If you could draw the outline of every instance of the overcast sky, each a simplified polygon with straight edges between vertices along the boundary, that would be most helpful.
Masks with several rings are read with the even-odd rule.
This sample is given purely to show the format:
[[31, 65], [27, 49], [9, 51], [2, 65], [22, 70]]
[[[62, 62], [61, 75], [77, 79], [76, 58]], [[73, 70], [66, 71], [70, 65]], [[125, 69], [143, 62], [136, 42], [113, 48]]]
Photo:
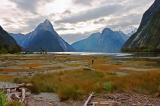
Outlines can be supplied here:
[[52, 23], [54, 27], [54, 29], [70, 43], [74, 42], [76, 40], [81, 39], [93, 32], [100, 31], [104, 28], [107, 27], [124, 31], [126, 32], [129, 29], [133, 27], [138, 27], [143, 14], [149, 7], [154, 1], [155, 0], [1, 0], [0, 7], [0, 25], [4, 28], [9, 32], [18, 33], [26, 33], [32, 31], [38, 24], [42, 22], [46, 19], [49, 19]]

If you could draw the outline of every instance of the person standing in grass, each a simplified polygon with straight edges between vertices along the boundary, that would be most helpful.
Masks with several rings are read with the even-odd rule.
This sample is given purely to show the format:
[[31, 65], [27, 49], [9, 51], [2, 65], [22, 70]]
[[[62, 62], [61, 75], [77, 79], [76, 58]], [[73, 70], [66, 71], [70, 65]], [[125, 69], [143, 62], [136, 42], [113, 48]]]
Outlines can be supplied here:
[[92, 59], [92, 66], [94, 63], [94, 59]]

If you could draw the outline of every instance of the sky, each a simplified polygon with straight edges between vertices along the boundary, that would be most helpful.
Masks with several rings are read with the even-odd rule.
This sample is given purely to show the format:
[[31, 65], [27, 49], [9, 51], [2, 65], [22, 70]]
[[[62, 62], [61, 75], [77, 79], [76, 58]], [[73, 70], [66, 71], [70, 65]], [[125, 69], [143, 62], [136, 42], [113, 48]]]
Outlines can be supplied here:
[[114, 30], [120, 30], [126, 33], [128, 33], [131, 29], [138, 28], [139, 25], [143, 14], [150, 6], [154, 1], [155, 0], [1, 0], [0, 7], [0, 25], [7, 31], [13, 33], [24, 33], [24, 34], [32, 31], [38, 24], [42, 22], [46, 19], [49, 19], [53, 25], [55, 30], [57, 31], [59, 35], [63, 37], [64, 39], [70, 43], [72, 43], [78, 40], [83, 39], [90, 35], [90, 34], [95, 32], [102, 31], [105, 27], [111, 28]]

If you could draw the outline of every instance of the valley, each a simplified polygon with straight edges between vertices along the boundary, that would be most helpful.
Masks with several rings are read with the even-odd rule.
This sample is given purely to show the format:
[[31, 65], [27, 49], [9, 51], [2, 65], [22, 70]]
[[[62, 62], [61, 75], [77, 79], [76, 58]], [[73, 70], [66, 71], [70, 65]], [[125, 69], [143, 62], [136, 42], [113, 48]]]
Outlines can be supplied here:
[[148, 1], [144, 0], [135, 1], [131, 0], [121, 0], [118, 2], [114, 0], [44, 0], [2, 0], [0, 12], [3, 13], [0, 19], [0, 46], [0, 106], [160, 106], [160, 22], [160, 0], [152, 0]]
[[[145, 95], [150, 100], [152, 96], [152, 101], [148, 102], [148, 104], [155, 104], [154, 100], [158, 99], [158, 105], [160, 102], [158, 96], [160, 92], [160, 65], [159, 56], [147, 55], [149, 56], [136, 54], [132, 55], [125, 54], [121, 56], [115, 56], [119, 54], [109, 55], [85, 55], [85, 53], [81, 53], [84, 55], [73, 55], [67, 54], [17, 54], [19, 55], [13, 54], [0, 55], [0, 81], [5, 82], [10, 82], [19, 84], [24, 83], [30, 83], [34, 86], [28, 89], [34, 94], [45, 93], [49, 93], [58, 95], [58, 99], [60, 104], [66, 104], [79, 103], [75, 106], [81, 106], [84, 102], [85, 98], [92, 92], [94, 92], [96, 96], [96, 100], [100, 99], [101, 100], [109, 100], [102, 97], [110, 94], [115, 95], [121, 95], [120, 98], [125, 97], [122, 95], [129, 95], [132, 99], [132, 95], [137, 95], [137, 97]], [[135, 104], [138, 103], [138, 99], [134, 101], [130, 103]], [[123, 105], [122, 101], [118, 101]], [[129, 103], [129, 101], [125, 103]]]

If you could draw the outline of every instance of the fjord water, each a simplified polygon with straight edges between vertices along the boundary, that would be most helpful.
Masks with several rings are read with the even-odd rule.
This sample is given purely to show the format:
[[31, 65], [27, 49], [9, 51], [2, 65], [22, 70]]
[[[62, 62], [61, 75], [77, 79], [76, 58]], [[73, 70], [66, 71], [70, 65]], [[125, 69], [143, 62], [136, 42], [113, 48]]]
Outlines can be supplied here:
[[[136, 58], [136, 57], [143, 58], [160, 58], [160, 53], [152, 52], [144, 52], [130, 53], [121, 53], [123, 52], [115, 53], [111, 53], [97, 52], [48, 52], [47, 54], [62, 55], [70, 55], [85, 56], [104, 56], [111, 57], [109, 56], [114, 57], [122, 57], [127, 58], [125, 57]], [[32, 54], [36, 55], [37, 53], [37, 55], [41, 53], [39, 52], [35, 52]]]
[[77, 55], [84, 56], [82, 55], [87, 56], [126, 56], [131, 55], [133, 54], [125, 53], [108, 53], [94, 52], [51, 52], [48, 54], [59, 54], [64, 55], [62, 54], [67, 55]]

